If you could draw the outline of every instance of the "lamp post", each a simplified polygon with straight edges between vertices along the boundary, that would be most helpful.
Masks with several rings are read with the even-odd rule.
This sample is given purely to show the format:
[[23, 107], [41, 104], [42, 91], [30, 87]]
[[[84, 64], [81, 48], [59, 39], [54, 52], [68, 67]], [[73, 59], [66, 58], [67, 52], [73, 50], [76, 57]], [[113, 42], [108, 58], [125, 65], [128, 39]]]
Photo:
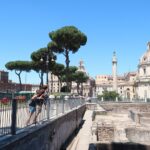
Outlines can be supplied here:
[[[52, 57], [52, 53], [50, 48], [48, 46], [48, 52], [46, 56], [46, 81], [48, 89], [47, 92], [50, 97], [51, 91], [49, 87], [49, 75], [48, 77], [49, 71], [49, 60], [50, 58], [50, 62], [54, 61]], [[48, 99], [47, 104], [47, 118], [49, 121], [50, 117], [50, 109], [51, 103], [50, 99]], [[50, 56], [49, 58], [49, 54], [50, 52]]]
[[[46, 63], [45, 61], [46, 69], [46, 77], [47, 91], [47, 95], [50, 95], [49, 88], [49, 80], [48, 76], [49, 70], [49, 53], [47, 53], [46, 56]], [[47, 106], [47, 110], [46, 108], [47, 112], [47, 120], [51, 119], [50, 118], [50, 99], [47, 99], [47, 105], [46, 103]], [[41, 58], [41, 61], [43, 61], [43, 58]]]
[[[48, 95], [50, 95], [49, 84], [49, 79], [48, 75], [49, 71], [49, 53], [48, 54], [47, 52], [46, 59], [46, 83], [48, 88], [47, 91]], [[50, 117], [50, 99], [48, 99], [47, 102], [47, 118], [49, 121]], [[49, 48], [48, 47], [48, 52], [49, 52]]]
[[[46, 57], [46, 63], [45, 61], [46, 69], [46, 83], [48, 87], [48, 94], [49, 92], [49, 76], [48, 78], [49, 70], [49, 54], [47, 52]], [[43, 58], [41, 58], [40, 61], [43, 62]]]

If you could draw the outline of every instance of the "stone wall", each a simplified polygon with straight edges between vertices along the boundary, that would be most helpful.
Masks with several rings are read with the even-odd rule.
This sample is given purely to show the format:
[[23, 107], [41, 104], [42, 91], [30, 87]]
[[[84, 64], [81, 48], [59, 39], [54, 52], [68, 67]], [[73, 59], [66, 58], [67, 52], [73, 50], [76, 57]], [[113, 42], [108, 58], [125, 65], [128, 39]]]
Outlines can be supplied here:
[[150, 112], [150, 103], [123, 103], [119, 102], [121, 103], [100, 103], [101, 108], [102, 107], [107, 111], [118, 113], [128, 113], [129, 110], [131, 110], [139, 112]]
[[144, 117], [140, 117], [140, 124], [143, 125], [147, 125], [145, 126], [150, 127], [150, 118]]
[[60, 150], [61, 147], [66, 141], [73, 133], [79, 126], [79, 125], [82, 121], [82, 118], [86, 109], [86, 105], [84, 105], [61, 116], [50, 122], [45, 123], [42, 125], [36, 126], [31, 129], [28, 129], [22, 133], [19, 134], [11, 137], [3, 142], [0, 147], [1, 150], [29, 150]]
[[147, 127], [147, 129], [133, 128], [127, 128], [126, 131], [126, 135], [130, 142], [143, 143], [147, 143], [148, 144], [150, 140], [150, 131]]
[[134, 122], [139, 123], [140, 123], [140, 117], [139, 112], [135, 112], [131, 110], [129, 111], [129, 115], [128, 115]]
[[91, 110], [96, 110], [97, 108], [97, 104], [95, 103], [86, 103], [86, 109]]
[[105, 125], [107, 126], [105, 126], [101, 125], [103, 126], [98, 126], [97, 131], [97, 140], [103, 142], [101, 141], [108, 142], [112, 142], [114, 137], [114, 127], [110, 126]]
[[139, 115], [141, 116], [139, 117], [146, 117], [150, 118], [150, 112], [146, 112], [146, 113], [141, 112]]
[[150, 126], [150, 113], [148, 112], [143, 112], [145, 113], [141, 112], [137, 112], [130, 110], [129, 113], [129, 117], [135, 122], [139, 124], [144, 125]]

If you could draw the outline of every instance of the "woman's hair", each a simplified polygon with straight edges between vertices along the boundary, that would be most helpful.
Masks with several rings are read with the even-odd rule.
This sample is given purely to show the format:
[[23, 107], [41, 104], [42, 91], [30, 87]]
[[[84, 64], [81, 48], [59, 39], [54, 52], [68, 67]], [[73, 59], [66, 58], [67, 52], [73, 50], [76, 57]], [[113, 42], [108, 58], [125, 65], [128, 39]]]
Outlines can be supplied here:
[[47, 85], [43, 85], [43, 86], [44, 87], [40, 88], [45, 90], [49, 87]]
[[45, 90], [44, 92], [44, 89], [39, 89], [41, 90], [36, 90], [37, 97], [38, 96], [42, 96], [40, 95], [44, 94]]

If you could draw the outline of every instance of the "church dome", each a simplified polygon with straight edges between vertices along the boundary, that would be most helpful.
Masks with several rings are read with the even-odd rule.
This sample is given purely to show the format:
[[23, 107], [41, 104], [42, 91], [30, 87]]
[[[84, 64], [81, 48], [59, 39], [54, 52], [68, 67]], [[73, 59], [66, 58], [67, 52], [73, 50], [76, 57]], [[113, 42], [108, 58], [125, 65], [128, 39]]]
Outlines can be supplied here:
[[150, 63], [150, 42], [148, 42], [147, 45], [147, 50], [143, 55], [140, 60], [140, 64], [143, 64]]

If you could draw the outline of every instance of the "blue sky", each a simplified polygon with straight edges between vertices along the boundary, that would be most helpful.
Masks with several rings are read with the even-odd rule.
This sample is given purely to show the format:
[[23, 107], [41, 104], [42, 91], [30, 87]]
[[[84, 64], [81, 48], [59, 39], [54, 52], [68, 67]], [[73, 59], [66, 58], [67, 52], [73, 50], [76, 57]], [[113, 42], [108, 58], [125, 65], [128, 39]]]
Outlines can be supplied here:
[[[112, 74], [112, 70], [111, 61], [113, 52], [115, 49], [118, 60], [118, 74], [123, 74], [129, 71], [136, 71], [139, 59], [146, 50], [146, 45], [149, 40], [150, 42], [150, 14], [149, 10], [150, 2], [149, 0], [62, 0], [12, 0], [14, 1], [6, 0], [0, 0], [0, 53], [1, 51], [0, 60], [0, 70], [6, 70], [5, 65], [8, 61], [21, 60], [30, 60], [30, 54], [40, 48], [45, 47], [50, 40], [48, 33], [64, 26], [73, 25], [86, 34], [88, 38], [86, 45], [80, 48], [78, 52], [70, 56], [71, 61], [70, 65], [78, 65], [81, 58], [84, 61], [86, 69], [90, 76], [94, 77], [99, 74]], [[22, 82], [31, 83], [39, 83], [39, 79], [37, 73], [32, 72], [22, 74]], [[18, 82], [18, 79], [13, 71], [9, 71], [9, 79]], [[57, 62], [65, 64], [64, 57], [59, 54]]]

